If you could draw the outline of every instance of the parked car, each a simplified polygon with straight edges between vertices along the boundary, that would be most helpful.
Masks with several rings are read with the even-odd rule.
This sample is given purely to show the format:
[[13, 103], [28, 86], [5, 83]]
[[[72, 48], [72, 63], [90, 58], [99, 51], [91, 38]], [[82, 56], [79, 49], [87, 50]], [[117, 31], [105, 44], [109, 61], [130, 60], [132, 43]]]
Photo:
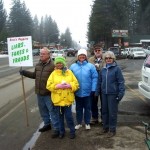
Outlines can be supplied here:
[[145, 60], [142, 67], [141, 74], [141, 78], [143, 80], [138, 83], [139, 92], [147, 98], [150, 99], [150, 54]]
[[150, 46], [148, 46], [147, 49], [142, 49], [145, 51], [146, 55], [146, 56], [150, 55]]
[[105, 48], [104, 48], [103, 49], [102, 53], [104, 53], [108, 50]]
[[121, 49], [121, 55], [126, 56], [126, 52], [125, 49]]
[[66, 59], [66, 55], [64, 51], [62, 50], [52, 50], [51, 53], [51, 57], [54, 61], [55, 57], [60, 56], [65, 57]]
[[130, 57], [129, 56], [130, 50], [132, 48], [129, 47], [124, 49], [126, 58]]
[[135, 58], [146, 58], [146, 54], [142, 48], [140, 47], [132, 47], [134, 48], [130, 48], [129, 57], [134, 59]]
[[119, 57], [119, 48], [117, 47], [111, 47], [109, 48], [108, 49], [108, 50], [113, 52], [117, 58], [118, 55]]
[[70, 49], [67, 49], [67, 56], [75, 56], [77, 52], [78, 51], [72, 48], [68, 48]]
[[32, 52], [33, 56], [39, 56], [40, 54], [40, 49], [33, 49]]
[[0, 54], [8, 54], [8, 50], [2, 50], [1, 52], [0, 50]]

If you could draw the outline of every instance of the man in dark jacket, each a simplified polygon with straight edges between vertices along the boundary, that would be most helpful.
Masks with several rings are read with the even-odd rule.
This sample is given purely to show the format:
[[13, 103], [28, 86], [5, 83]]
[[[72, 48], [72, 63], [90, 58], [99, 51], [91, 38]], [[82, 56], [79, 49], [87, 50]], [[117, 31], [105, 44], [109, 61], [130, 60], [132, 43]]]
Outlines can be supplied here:
[[[95, 66], [98, 73], [99, 73], [102, 68], [104, 64], [104, 62], [102, 60], [102, 51], [103, 51], [102, 47], [98, 44], [94, 45], [94, 56], [90, 58], [89, 59], [88, 61], [93, 64], [95, 65], [93, 66]], [[93, 125], [97, 124], [99, 119], [98, 118], [99, 113], [98, 112], [98, 102], [99, 96], [91, 95], [91, 109], [92, 117], [90, 123], [92, 125]], [[102, 102], [101, 99], [101, 93], [100, 96], [100, 102]], [[101, 119], [101, 125], [102, 123], [102, 117]], [[100, 111], [101, 113], [101, 109], [100, 107]]]
[[50, 54], [49, 50], [45, 47], [44, 48], [40, 50], [40, 60], [38, 64], [36, 64], [34, 72], [32, 72], [24, 70], [20, 70], [20, 74], [29, 78], [34, 79], [35, 79], [35, 92], [37, 95], [38, 105], [41, 117], [42, 117], [44, 124], [44, 126], [38, 130], [40, 131], [38, 132], [44, 132], [51, 129], [51, 123], [54, 130], [53, 135], [52, 133], [52, 138], [59, 136], [59, 123], [58, 110], [53, 105], [50, 96], [51, 93], [46, 88], [47, 79], [54, 69], [54, 64], [52, 60], [50, 58]]

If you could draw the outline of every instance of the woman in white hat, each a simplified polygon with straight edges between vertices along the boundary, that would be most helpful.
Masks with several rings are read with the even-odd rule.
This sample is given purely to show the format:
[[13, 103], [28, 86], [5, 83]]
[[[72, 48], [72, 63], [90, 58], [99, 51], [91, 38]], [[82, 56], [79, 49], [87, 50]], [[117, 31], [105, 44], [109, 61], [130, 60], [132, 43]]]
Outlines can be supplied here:
[[[98, 78], [98, 74], [96, 70], [95, 66], [87, 61], [87, 51], [84, 49], [80, 49], [77, 54], [77, 59], [76, 63], [75, 63], [70, 66], [70, 68], [76, 77], [79, 83], [79, 89], [75, 92], [76, 108], [76, 114], [77, 124], [75, 127], [76, 130], [82, 127], [82, 123], [83, 117], [84, 116], [85, 129], [89, 130], [90, 129], [91, 129], [90, 125], [91, 113], [91, 107], [90, 105], [91, 95], [94, 95]], [[83, 113], [84, 110], [84, 115]]]

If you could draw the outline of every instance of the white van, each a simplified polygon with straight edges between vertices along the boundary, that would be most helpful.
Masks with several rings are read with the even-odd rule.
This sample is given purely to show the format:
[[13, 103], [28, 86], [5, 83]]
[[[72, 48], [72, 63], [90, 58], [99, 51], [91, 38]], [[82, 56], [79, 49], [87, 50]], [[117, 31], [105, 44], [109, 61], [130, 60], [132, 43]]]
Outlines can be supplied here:
[[150, 99], [150, 54], [145, 60], [143, 64], [142, 69], [141, 75], [142, 81], [141, 80], [138, 84], [139, 92], [145, 96], [146, 98]]

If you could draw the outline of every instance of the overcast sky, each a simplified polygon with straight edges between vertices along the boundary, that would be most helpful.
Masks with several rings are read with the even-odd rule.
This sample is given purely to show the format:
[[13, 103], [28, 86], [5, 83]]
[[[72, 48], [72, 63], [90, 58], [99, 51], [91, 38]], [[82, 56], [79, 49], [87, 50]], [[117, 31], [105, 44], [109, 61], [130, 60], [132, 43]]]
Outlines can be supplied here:
[[[51, 16], [53, 20], [55, 20], [61, 33], [64, 33], [67, 27], [69, 27], [71, 34], [72, 38], [77, 42], [81, 41], [80, 42], [80, 43], [82, 46], [88, 44], [86, 43], [87, 39], [86, 37], [87, 29], [87, 25], [89, 21], [89, 17], [91, 13], [91, 9], [92, 1], [94, 0], [25, 0], [25, 3], [27, 7], [30, 11], [33, 18], [34, 17], [36, 13], [38, 17], [40, 20], [41, 16], [45, 16], [46, 14]], [[10, 9], [12, 5], [11, 4], [12, 0], [3, 0], [4, 4], [4, 8], [6, 8], [6, 10], [9, 14]], [[21, 0], [22, 3], [23, 0]]]

